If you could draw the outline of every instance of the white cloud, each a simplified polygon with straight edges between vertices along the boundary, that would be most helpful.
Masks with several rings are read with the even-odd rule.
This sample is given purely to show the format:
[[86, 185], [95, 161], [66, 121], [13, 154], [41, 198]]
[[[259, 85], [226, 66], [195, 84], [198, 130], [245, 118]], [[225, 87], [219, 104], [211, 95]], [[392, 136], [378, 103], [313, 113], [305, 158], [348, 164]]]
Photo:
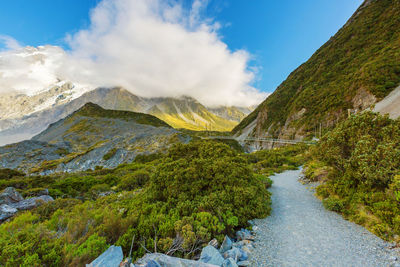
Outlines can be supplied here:
[[12, 42], [11, 45], [15, 47], [13, 49], [0, 52], [0, 92], [18, 91], [30, 95], [45, 89], [50, 85], [56, 83], [58, 80], [57, 72], [61, 70], [61, 67], [67, 56], [64, 50], [59, 47], [53, 46], [41, 46], [37, 48], [31, 47], [25, 47], [15, 46]]
[[[266, 94], [260, 92], [251, 86], [255, 73], [247, 67], [251, 56], [245, 50], [231, 51], [218, 34], [219, 24], [210, 19], [201, 17], [207, 2], [195, 0], [190, 10], [185, 10], [179, 3], [166, 0], [103, 0], [90, 14], [91, 26], [65, 38], [71, 49], [67, 53], [56, 47], [46, 47], [50, 51], [46, 55], [53, 58], [49, 62], [36, 64], [32, 67], [26, 67], [21, 59], [9, 58], [7, 63], [3, 58], [11, 53], [0, 52], [0, 81], [0, 90], [3, 90], [6, 64], [14, 65], [8, 72], [9, 77], [12, 71], [17, 72], [21, 68], [20, 74], [13, 77], [13, 81], [18, 80], [25, 82], [12, 88], [23, 91], [24, 86], [30, 87], [28, 91], [59, 78], [94, 86], [122, 86], [135, 94], [148, 97], [189, 95], [208, 105], [237, 105], [244, 106], [257, 104], [265, 98]], [[38, 81], [33, 87], [30, 78], [38, 77]], [[29, 75], [21, 75], [28, 70]]]
[[2, 43], [4, 44], [6, 49], [3, 50], [13, 50], [20, 49], [21, 47], [21, 46], [18, 42], [18, 41], [11, 37], [6, 35], [0, 35], [0, 43]]

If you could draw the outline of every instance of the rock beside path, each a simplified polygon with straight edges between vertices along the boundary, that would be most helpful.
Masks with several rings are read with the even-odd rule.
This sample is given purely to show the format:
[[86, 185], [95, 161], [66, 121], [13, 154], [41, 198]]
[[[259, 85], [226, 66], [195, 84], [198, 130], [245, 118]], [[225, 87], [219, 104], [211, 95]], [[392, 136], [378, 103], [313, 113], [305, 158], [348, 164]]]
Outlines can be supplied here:
[[122, 249], [120, 246], [116, 246], [112, 245], [106, 251], [93, 261], [89, 264], [86, 264], [86, 267], [118, 267], [123, 259], [123, 254]]
[[232, 267], [249, 266], [249, 259], [254, 248], [253, 243], [250, 239], [254, 239], [253, 233], [246, 229], [242, 229], [237, 232], [236, 236], [241, 238], [235, 242], [227, 236], [225, 236], [224, 240], [219, 249], [218, 248], [218, 241], [215, 239], [211, 240], [208, 245], [203, 248], [201, 252], [200, 258], [198, 261], [190, 260], [167, 256], [168, 255], [157, 253], [151, 253], [147, 254], [142, 258], [138, 260], [135, 264], [131, 264], [130, 267], [218, 267]]
[[135, 264], [132, 264], [132, 266], [139, 267], [152, 267], [150, 266], [159, 267], [212, 267], [216, 267], [221, 265], [215, 265], [198, 261], [196, 261], [184, 259], [173, 257], [163, 254], [159, 253], [150, 253], [148, 254], [147, 254], [142, 258], [138, 260]]

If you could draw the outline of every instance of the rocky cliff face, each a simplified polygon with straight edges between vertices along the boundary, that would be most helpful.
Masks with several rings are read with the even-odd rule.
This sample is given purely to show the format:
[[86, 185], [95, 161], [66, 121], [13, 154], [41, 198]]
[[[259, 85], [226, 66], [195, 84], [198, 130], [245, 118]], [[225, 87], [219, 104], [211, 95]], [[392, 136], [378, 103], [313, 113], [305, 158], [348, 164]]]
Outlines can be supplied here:
[[[400, 83], [400, 0], [369, 0], [364, 2], [341, 30], [319, 49], [315, 53], [310, 59], [295, 70], [289, 76], [275, 91], [234, 129], [233, 133], [239, 136], [246, 132], [251, 136], [270, 136], [288, 139], [318, 136], [319, 131], [332, 127], [339, 121], [347, 117], [349, 113], [354, 113], [371, 108], [378, 102], [390, 94]], [[395, 114], [393, 109], [380, 109], [381, 111]]]
[[95, 104], [89, 103], [69, 116], [51, 125], [44, 131], [30, 140], [5, 146], [0, 148], [0, 167], [18, 169], [30, 173], [37, 173], [46, 174], [54, 172], [69, 172], [90, 169], [100, 166], [111, 168], [125, 162], [130, 162], [139, 154], [145, 154], [163, 151], [176, 142], [188, 142], [191, 138], [182, 134], [157, 118], [150, 115], [124, 111], [106, 110]]

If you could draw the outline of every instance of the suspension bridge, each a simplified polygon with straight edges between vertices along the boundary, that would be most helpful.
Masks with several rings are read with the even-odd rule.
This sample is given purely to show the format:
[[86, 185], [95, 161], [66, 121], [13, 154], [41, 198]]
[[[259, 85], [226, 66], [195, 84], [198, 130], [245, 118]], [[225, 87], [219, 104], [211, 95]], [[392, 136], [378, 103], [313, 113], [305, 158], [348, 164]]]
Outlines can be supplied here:
[[267, 142], [271, 143], [290, 144], [297, 144], [301, 143], [310, 145], [315, 144], [316, 144], [316, 141], [309, 141], [290, 139], [280, 139], [264, 137], [257, 137], [259, 138], [253, 137], [247, 137], [243, 139], [239, 140], [231, 136], [207, 136], [201, 138], [206, 139], [219, 139], [232, 140], [236, 140], [242, 142]]

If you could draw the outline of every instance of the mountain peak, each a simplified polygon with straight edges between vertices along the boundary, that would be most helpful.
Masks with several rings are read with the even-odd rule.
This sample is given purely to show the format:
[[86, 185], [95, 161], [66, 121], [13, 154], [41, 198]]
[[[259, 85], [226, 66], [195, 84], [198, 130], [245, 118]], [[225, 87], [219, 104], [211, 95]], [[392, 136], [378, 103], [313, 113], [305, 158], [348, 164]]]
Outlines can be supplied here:
[[106, 109], [103, 109], [100, 105], [90, 102], [88, 102], [82, 106], [79, 110], [76, 111], [79, 113], [85, 113], [89, 114], [98, 112]]
[[108, 118], [126, 120], [132, 120], [140, 124], [144, 124], [151, 125], [157, 127], [166, 127], [170, 128], [171, 126], [159, 119], [153, 116], [148, 114], [140, 113], [129, 111], [115, 110], [105, 109], [98, 105], [91, 102], [88, 102], [70, 116], [72, 117], [77, 116], [81, 116], [97, 118]]

